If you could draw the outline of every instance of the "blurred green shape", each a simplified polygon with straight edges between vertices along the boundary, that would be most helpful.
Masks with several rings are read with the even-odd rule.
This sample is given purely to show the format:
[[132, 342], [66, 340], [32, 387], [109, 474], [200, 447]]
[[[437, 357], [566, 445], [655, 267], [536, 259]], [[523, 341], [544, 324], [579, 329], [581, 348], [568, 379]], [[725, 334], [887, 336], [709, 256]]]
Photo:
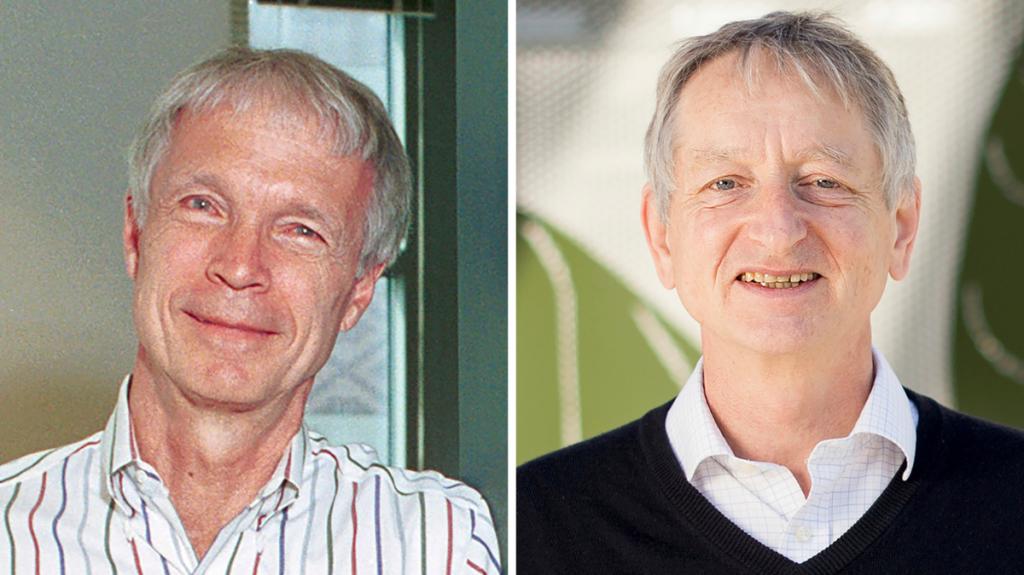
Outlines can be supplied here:
[[[517, 460], [518, 464], [576, 441], [591, 437], [635, 419], [650, 409], [674, 397], [700, 352], [645, 302], [568, 237], [534, 216], [518, 213], [517, 218], [517, 304], [516, 308], [517, 416]], [[652, 268], [651, 281], [657, 281]]]
[[1018, 57], [1009, 76], [984, 144], [984, 156], [977, 182], [958, 287], [956, 327], [953, 362], [955, 395], [958, 409], [1012, 426], [1024, 427], [1024, 301], [1021, 296], [1024, 277], [1021, 254], [1024, 249], [1024, 51]]

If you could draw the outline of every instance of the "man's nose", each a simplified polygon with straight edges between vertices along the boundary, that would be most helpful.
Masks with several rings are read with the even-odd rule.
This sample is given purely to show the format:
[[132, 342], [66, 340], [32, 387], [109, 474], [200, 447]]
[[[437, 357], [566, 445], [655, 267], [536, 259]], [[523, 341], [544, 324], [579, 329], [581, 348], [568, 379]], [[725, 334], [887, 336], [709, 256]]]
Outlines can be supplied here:
[[805, 216], [802, 209], [801, 202], [794, 189], [795, 183], [779, 179], [778, 181], [768, 182], [758, 190], [757, 197], [752, 206], [753, 211], [747, 226], [747, 233], [750, 238], [762, 245], [771, 253], [784, 254], [807, 236], [807, 230]]
[[234, 290], [262, 290], [269, 286], [270, 274], [265, 261], [264, 247], [262, 244], [260, 231], [256, 226], [239, 224], [229, 226], [215, 239], [207, 271], [207, 278], [214, 283], [222, 284]]

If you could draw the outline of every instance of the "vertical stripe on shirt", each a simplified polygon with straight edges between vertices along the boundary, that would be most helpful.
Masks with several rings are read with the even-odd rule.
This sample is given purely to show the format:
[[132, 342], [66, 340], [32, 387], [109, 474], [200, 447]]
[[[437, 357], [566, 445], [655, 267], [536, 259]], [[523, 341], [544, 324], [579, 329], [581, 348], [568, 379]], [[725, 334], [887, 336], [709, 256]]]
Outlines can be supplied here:
[[111, 525], [116, 505], [112, 499], [109, 503], [105, 525], [105, 553], [113, 573], [117, 574], [118, 570], [111, 551]]
[[358, 492], [358, 483], [353, 482], [352, 500], [351, 507], [352, 535], [351, 560], [352, 575], [357, 575], [357, 546], [358, 524], [357, 502]]
[[282, 512], [280, 535], [279, 540], [279, 575], [285, 575], [285, 532], [288, 520], [288, 508], [285, 508]]
[[58, 511], [53, 520], [51, 530], [58, 549], [58, 556], [61, 575], [65, 575], [65, 559], [63, 546], [58, 534], [58, 524], [66, 509], [67, 501], [67, 490], [66, 477], [68, 464], [70, 460], [70, 456], [63, 461], [61, 476], [61, 503]]
[[380, 515], [380, 483], [381, 479], [379, 475], [375, 477], [375, 538], [376, 548], [377, 570], [377, 575], [382, 575], [383, 571], [383, 562], [382, 553]]
[[226, 573], [231, 573], [233, 565], [240, 547], [243, 538], [246, 532], [242, 532], [244, 533], [239, 534], [226, 568]]
[[339, 476], [341, 472], [340, 463], [334, 455], [330, 451], [324, 450], [312, 452], [315, 456], [325, 452], [334, 460], [335, 468], [335, 472], [333, 473], [334, 485], [334, 492], [328, 512], [327, 522], [327, 540], [326, 540], [328, 552], [328, 574], [332, 575], [334, 570], [333, 529], [333, 519], [334, 509], [340, 490]]
[[418, 495], [420, 514], [420, 523], [421, 563], [421, 571], [422, 575], [426, 575], [427, 571], [428, 559], [426, 535], [426, 512], [425, 495], [421, 491]]
[[42, 476], [39, 496], [28, 517], [28, 525], [31, 538], [33, 543], [35, 558], [35, 571], [36, 575], [40, 575], [40, 564], [41, 560], [39, 543], [34, 526], [34, 518], [45, 496], [47, 480], [47, 473], [43, 472]]
[[[91, 498], [89, 495], [89, 481], [83, 481], [83, 490], [82, 495], [83, 507], [82, 516], [77, 531], [77, 539], [80, 545], [86, 569], [86, 575], [92, 575], [90, 556], [85, 546], [84, 536], [85, 528], [89, 515], [89, 503]], [[91, 449], [88, 453], [85, 466], [85, 477], [88, 478], [94, 462], [94, 453]]]
[[11, 563], [11, 574], [15, 573], [16, 563], [16, 547], [10, 520], [10, 512], [13, 505], [18, 496], [21, 487], [21, 483], [15, 485], [12, 496], [5, 509], [5, 524], [10, 543]]
[[[146, 541], [152, 548], [151, 526], [145, 500], [143, 499], [140, 505], [145, 524], [146, 534]], [[161, 553], [161, 562], [164, 574], [169, 575], [169, 567], [166, 559]]]
[[[314, 518], [316, 513], [317, 498], [312, 498], [309, 504], [308, 515], [303, 543], [301, 557], [306, 558], [309, 553], [310, 542], [312, 539]], [[314, 463], [313, 467], [312, 484], [317, 485], [318, 478], [320, 470], [320, 465]], [[300, 575], [306, 575], [307, 561], [301, 563]]]
[[139, 557], [137, 546], [134, 537], [130, 541], [133, 558], [136, 569], [137, 575], [143, 575], [142, 569]]
[[451, 500], [446, 498], [447, 514], [447, 564], [446, 571], [447, 575], [451, 575], [453, 540], [452, 508]]

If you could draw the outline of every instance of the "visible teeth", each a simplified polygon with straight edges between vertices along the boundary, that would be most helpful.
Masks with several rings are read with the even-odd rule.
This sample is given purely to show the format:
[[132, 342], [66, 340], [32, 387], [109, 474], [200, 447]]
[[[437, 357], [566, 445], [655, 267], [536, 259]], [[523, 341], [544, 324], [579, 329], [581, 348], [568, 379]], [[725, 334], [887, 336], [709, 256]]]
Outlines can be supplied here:
[[741, 281], [757, 283], [762, 286], [774, 289], [778, 289], [789, 288], [798, 286], [802, 282], [809, 281], [820, 277], [815, 273], [808, 273], [792, 274], [784, 276], [776, 276], [769, 274], [763, 274], [759, 272], [744, 272], [740, 277]]

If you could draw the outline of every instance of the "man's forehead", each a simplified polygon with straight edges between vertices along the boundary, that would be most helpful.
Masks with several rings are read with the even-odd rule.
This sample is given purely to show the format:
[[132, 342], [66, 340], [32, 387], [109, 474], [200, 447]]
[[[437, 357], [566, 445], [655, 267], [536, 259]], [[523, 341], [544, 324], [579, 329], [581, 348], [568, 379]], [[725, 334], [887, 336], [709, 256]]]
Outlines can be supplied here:
[[350, 141], [353, 137], [352, 130], [339, 123], [335, 117], [321, 113], [313, 103], [305, 101], [300, 97], [290, 98], [266, 88], [258, 88], [248, 91], [229, 88], [220, 93], [192, 102], [176, 111], [173, 117], [170, 138], [174, 138], [175, 129], [187, 121], [198, 121], [217, 115], [227, 116], [233, 122], [251, 123], [257, 118], [271, 129], [284, 133], [300, 129], [316, 135], [331, 154], [341, 156], [349, 155], [354, 151]]
[[[673, 118], [673, 156], [684, 154], [687, 160], [700, 163], [715, 163], [744, 159], [763, 153], [765, 134], [781, 129], [791, 137], [798, 136], [798, 142], [788, 152], [791, 158], [807, 162], [823, 161], [844, 166], [850, 166], [859, 152], [848, 144], [849, 129], [870, 131], [866, 117], [857, 106], [849, 106], [833, 88], [821, 89], [823, 80], [812, 82], [795, 70], [780, 66], [773, 55], [752, 53], [746, 65], [741, 64], [742, 55], [736, 50], [709, 61], [693, 74], [681, 90]], [[755, 70], [749, 81], [743, 75], [744, 66], [753, 66]]]
[[790, 54], [778, 54], [765, 48], [755, 47], [743, 49], [734, 49], [703, 62], [689, 77], [680, 90], [680, 103], [685, 102], [687, 94], [693, 92], [695, 88], [708, 88], [737, 91], [753, 98], [765, 90], [782, 88], [791, 93], [803, 97], [809, 96], [821, 102], [840, 102], [846, 110], [856, 109], [857, 105], [842, 80], [833, 80], [813, 63]]
[[[683, 144], [677, 147], [677, 153], [682, 155], [687, 161], [699, 164], [712, 164], [738, 162], [749, 159], [753, 156], [762, 153], [760, 148], [731, 145], [699, 145], [695, 147], [689, 147]], [[826, 142], [811, 142], [794, 154], [794, 159], [804, 163], [819, 162], [826, 162], [846, 167], [854, 166], [853, 155], [840, 146]]]
[[[218, 171], [234, 165], [255, 177], [269, 178], [267, 182], [285, 178], [298, 190], [311, 190], [323, 187], [325, 177], [333, 185], [354, 186], [360, 196], [371, 195], [376, 172], [372, 164], [356, 154], [339, 154], [333, 140], [320, 131], [315, 116], [305, 115], [287, 122], [286, 110], [279, 116], [275, 115], [274, 108], [262, 105], [239, 109], [226, 101], [211, 109], [185, 109], [177, 115], [170, 137], [168, 150], [159, 163], [156, 171], [164, 173], [169, 184], [177, 188], [200, 187], [218, 190], [227, 188], [227, 182]], [[306, 163], [295, 163], [302, 158], [306, 158]]]

